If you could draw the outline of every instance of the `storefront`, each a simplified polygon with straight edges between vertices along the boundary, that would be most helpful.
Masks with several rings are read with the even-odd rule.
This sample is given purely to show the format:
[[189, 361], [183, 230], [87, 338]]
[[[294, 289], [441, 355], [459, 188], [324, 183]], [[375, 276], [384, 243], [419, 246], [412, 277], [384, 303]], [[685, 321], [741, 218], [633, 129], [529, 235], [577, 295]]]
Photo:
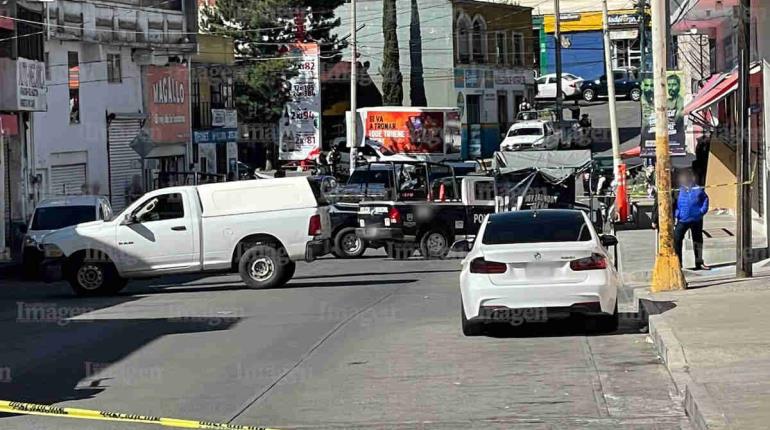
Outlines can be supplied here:
[[516, 69], [494, 68], [479, 66], [457, 66], [454, 72], [454, 84], [457, 106], [461, 108], [463, 128], [463, 158], [488, 157], [498, 149], [502, 134], [514, 120], [519, 105], [525, 97], [531, 101], [534, 96], [534, 77], [531, 71]]
[[166, 66], [146, 66], [144, 72], [145, 105], [147, 109], [148, 117], [143, 130], [132, 145], [145, 160], [145, 166], [148, 184], [151, 189], [167, 186], [188, 183], [188, 178], [182, 173], [187, 170], [186, 162], [191, 136], [190, 103], [188, 95], [190, 79], [189, 67], [185, 64], [170, 64]]
[[[596, 79], [605, 73], [603, 41], [603, 18], [601, 10], [590, 12], [568, 13], [561, 14], [562, 51], [562, 61], [563, 71], [588, 79]], [[613, 68], [641, 67], [640, 33], [640, 17], [637, 10], [627, 10], [609, 11], [609, 22]], [[545, 49], [540, 58], [540, 73], [555, 73], [555, 40], [553, 36], [555, 28], [555, 15], [547, 15], [542, 18], [541, 38], [545, 45]]]

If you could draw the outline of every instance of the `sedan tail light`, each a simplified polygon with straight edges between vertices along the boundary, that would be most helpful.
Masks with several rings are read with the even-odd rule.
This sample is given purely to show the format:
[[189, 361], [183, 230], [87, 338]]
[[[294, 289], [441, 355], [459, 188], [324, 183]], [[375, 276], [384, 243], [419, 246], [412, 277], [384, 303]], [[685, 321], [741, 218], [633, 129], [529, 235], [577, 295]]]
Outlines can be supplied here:
[[308, 228], [308, 236], [316, 236], [322, 234], [322, 229], [321, 216], [317, 214], [310, 217]]
[[501, 274], [507, 272], [507, 266], [505, 263], [486, 261], [482, 256], [473, 260], [472, 261], [470, 267], [470, 273], [489, 274]]
[[605, 257], [599, 254], [594, 253], [592, 256], [580, 259], [574, 260], [570, 262], [570, 268], [574, 271], [599, 270], [607, 268], [607, 261]]
[[401, 222], [401, 215], [398, 209], [394, 207], [391, 207], [388, 212], [388, 217], [393, 224], [397, 224]]

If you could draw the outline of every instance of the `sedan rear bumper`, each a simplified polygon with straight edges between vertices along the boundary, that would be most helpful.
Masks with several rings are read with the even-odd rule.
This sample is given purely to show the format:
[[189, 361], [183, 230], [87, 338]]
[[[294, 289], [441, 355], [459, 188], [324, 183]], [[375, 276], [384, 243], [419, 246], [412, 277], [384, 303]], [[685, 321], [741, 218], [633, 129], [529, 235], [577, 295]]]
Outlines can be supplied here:
[[604, 282], [583, 282], [575, 284], [535, 285], [502, 286], [489, 283], [486, 275], [463, 274], [461, 289], [464, 309], [467, 318], [483, 318], [489, 310], [506, 309], [510, 310], [523, 309], [558, 309], [560, 314], [564, 312], [589, 313], [613, 313], [617, 296], [617, 287], [610, 284], [604, 275], [595, 278], [603, 278]]

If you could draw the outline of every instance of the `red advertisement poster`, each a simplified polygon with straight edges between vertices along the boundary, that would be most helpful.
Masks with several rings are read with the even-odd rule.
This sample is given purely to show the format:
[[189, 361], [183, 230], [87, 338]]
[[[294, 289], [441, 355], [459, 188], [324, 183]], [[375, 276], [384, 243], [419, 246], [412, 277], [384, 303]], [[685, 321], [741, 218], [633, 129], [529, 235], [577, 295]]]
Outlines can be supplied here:
[[151, 138], [154, 143], [178, 143], [187, 142], [190, 137], [189, 100], [187, 92], [189, 85], [189, 75], [187, 67], [183, 65], [171, 65], [166, 67], [148, 66], [146, 72], [146, 93], [147, 111], [149, 115], [149, 125]]
[[444, 112], [415, 112], [371, 111], [367, 113], [365, 134], [368, 139], [380, 142], [386, 149], [398, 153], [444, 153]]

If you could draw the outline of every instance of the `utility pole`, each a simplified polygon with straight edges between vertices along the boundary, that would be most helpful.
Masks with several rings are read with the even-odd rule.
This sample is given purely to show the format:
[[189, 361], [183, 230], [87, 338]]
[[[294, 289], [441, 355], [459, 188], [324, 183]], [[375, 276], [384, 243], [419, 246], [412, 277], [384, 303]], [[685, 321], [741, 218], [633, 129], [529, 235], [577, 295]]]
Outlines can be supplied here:
[[602, 0], [603, 14], [603, 39], [604, 47], [605, 69], [607, 80], [609, 115], [613, 160], [615, 183], [620, 185], [620, 164], [622, 163], [620, 152], [620, 141], [617, 120], [615, 83], [614, 81], [612, 61], [609, 22], [609, 18], [607, 0]]
[[749, 89], [750, 81], [751, 56], [750, 29], [750, 0], [742, 0], [740, 18], [740, 81], [739, 86], [740, 90], [739, 117], [740, 121], [739, 132], [739, 141], [736, 146], [737, 174], [738, 179], [737, 208], [738, 221], [736, 243], [736, 275], [740, 278], [752, 277], [753, 271], [751, 256], [752, 252], [751, 193], [751, 145], [749, 129], [750, 119], [750, 93]]
[[655, 292], [684, 289], [686, 285], [679, 259], [674, 250], [673, 241], [673, 218], [671, 184], [671, 164], [669, 148], [667, 100], [667, 73], [666, 6], [667, 0], [651, 0], [653, 57], [653, 74], [656, 121], [656, 177], [658, 189], [659, 247], [654, 269], [651, 290]]
[[350, 85], [350, 121], [348, 125], [351, 129], [347, 131], [351, 142], [347, 142], [350, 149], [350, 171], [352, 172], [356, 167], [358, 139], [357, 126], [358, 121], [357, 106], [357, 29], [356, 0], [351, 0], [351, 62]]
[[638, 0], [639, 28], [640, 52], [640, 78], [644, 76], [644, 74], [647, 70], [646, 66], [647, 62], [646, 41], [646, 0]]
[[561, 41], [560, 18], [560, 0], [554, 0], [555, 28], [554, 32], [555, 44], [555, 61], [556, 83], [556, 98], [555, 100], [557, 121], [559, 122], [559, 126], [560, 128], [563, 116], [563, 110], [562, 106], [563, 102], [562, 75]]

